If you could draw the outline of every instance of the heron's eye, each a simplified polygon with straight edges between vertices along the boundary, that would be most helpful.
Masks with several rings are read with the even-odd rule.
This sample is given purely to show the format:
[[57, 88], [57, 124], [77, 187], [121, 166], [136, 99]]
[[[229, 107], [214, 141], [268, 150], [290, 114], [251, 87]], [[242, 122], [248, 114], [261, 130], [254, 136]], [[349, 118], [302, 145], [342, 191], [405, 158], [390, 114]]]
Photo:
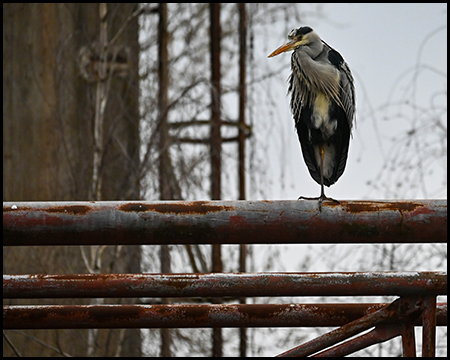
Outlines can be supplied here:
[[290, 31], [288, 35], [288, 39], [291, 40], [295, 37], [296, 33], [296, 29], [294, 29]]

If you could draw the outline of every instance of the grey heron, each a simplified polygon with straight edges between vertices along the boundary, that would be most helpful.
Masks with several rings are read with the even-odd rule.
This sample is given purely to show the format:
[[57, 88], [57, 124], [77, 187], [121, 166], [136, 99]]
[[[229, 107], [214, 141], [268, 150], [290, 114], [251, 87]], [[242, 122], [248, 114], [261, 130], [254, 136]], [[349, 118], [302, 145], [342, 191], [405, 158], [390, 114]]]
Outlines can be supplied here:
[[328, 187], [336, 182], [344, 172], [347, 160], [351, 132], [355, 115], [355, 93], [353, 77], [347, 64], [339, 53], [322, 40], [312, 28], [306, 26], [292, 30], [288, 35], [288, 42], [273, 51], [268, 57], [272, 57], [288, 51], [293, 51], [291, 58], [291, 64], [292, 72], [289, 79], [289, 85], [288, 92], [292, 94], [290, 104], [304, 160], [311, 176], [321, 187], [321, 195], [317, 198], [308, 198], [302, 196], [298, 199], [319, 199], [319, 210], [324, 199], [338, 202], [325, 196], [324, 185]]

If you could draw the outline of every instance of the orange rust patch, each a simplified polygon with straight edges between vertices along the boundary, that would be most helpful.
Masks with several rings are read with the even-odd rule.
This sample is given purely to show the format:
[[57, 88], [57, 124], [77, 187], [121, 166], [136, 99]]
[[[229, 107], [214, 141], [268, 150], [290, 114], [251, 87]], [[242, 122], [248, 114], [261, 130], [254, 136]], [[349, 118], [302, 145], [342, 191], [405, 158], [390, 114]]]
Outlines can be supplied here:
[[371, 212], [383, 210], [402, 211], [400, 212], [409, 211], [414, 211], [419, 208], [426, 206], [422, 203], [406, 202], [378, 202], [368, 201], [366, 202], [341, 202], [341, 204], [346, 206], [348, 212], [358, 213], [359, 212]]
[[234, 210], [234, 207], [228, 206], [212, 205], [208, 202], [204, 201], [194, 201], [187, 203], [173, 203], [173, 202], [153, 204], [135, 203], [131, 203], [120, 206], [120, 210], [130, 212], [155, 211], [160, 213], [189, 214], [207, 214], [205, 213], [224, 211]]
[[51, 213], [71, 214], [76, 215], [84, 215], [88, 213], [91, 209], [89, 206], [81, 205], [74, 205], [70, 206], [61, 206], [43, 209], [41, 210]]

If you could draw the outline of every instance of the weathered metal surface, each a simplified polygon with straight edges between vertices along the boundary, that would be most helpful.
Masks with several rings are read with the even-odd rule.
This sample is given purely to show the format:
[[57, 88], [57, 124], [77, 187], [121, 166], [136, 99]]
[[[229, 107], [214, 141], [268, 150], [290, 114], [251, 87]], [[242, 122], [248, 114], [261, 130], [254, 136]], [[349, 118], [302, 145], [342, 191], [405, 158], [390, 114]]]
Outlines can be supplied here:
[[[240, 304], [226, 305], [222, 304], [212, 305], [130, 305], [44, 306], [3, 306], [3, 329], [52, 329], [85, 328], [180, 328], [203, 327], [299, 327], [340, 326], [383, 308], [389, 304]], [[438, 303], [438, 323], [443, 325], [447, 323], [446, 307]], [[391, 320], [387, 319], [386, 324], [393, 323], [396, 319]]]
[[422, 352], [422, 357], [435, 357], [436, 329], [436, 296], [426, 296], [424, 300], [424, 310], [422, 314], [423, 331]]
[[447, 242], [447, 200], [373, 201], [343, 201], [339, 204], [324, 202], [320, 213], [317, 201], [296, 201], [213, 201], [121, 202], [3, 202], [3, 244], [8, 246], [21, 245], [103, 245], [222, 243], [234, 244], [241, 243], [387, 243]]
[[[360, 318], [328, 333], [320, 336], [303, 344], [278, 355], [280, 357], [293, 357], [308, 356], [331, 346], [337, 343], [353, 336], [372, 327], [383, 323], [389, 319], [397, 319], [398, 322], [418, 318], [423, 309], [423, 302], [421, 298], [413, 297], [404, 297], [396, 300], [392, 303], [385, 307], [372, 313]], [[385, 334], [386, 338], [394, 334]], [[354, 346], [355, 342], [351, 342], [350, 347]]]
[[[423, 325], [423, 356], [434, 356], [436, 325], [447, 325], [447, 304], [435, 304], [437, 295], [447, 294], [447, 278], [444, 272], [372, 272], [368, 273], [272, 273], [218, 274], [145, 274], [3, 275], [3, 298], [164, 297], [208, 297], [282, 296], [398, 295], [404, 297], [387, 306], [380, 304], [191, 305], [113, 305], [91, 306], [4, 306], [4, 328], [26, 329], [61, 328], [117, 328], [224, 327], [339, 326], [345, 323], [342, 327], [282, 354], [286, 356], [312, 354], [376, 325], [374, 331], [315, 355], [322, 356], [338, 356], [402, 334], [405, 356], [415, 356], [414, 325]], [[325, 202], [320, 213], [316, 201], [208, 201], [182, 202], [11, 202], [3, 204], [3, 245], [88, 245], [179, 244], [326, 243], [382, 243], [447, 242], [447, 219], [446, 200], [409, 201], [343, 201], [339, 204]]]
[[401, 333], [401, 326], [397, 324], [391, 324], [387, 325], [383, 324], [384, 325], [379, 325], [372, 330], [367, 333], [356, 338], [350, 340], [342, 344], [321, 352], [314, 355], [314, 357], [343, 357], [365, 348], [373, 345], [379, 343], [387, 341], [400, 335]]
[[[403, 356], [405, 357], [416, 357], [416, 349], [415, 338], [414, 323], [404, 322], [401, 325], [401, 334], [402, 338]], [[445, 309], [440, 309], [440, 312], [445, 310], [445, 317], [447, 312], [447, 304], [445, 304]], [[446, 319], [444, 323], [447, 323]]]
[[83, 274], [61, 275], [3, 275], [3, 298], [81, 298], [104, 297], [174, 297], [279, 296], [328, 296], [387, 295], [409, 295], [414, 294], [447, 295], [447, 272], [346, 272], [340, 273], [221, 273], [199, 274]]

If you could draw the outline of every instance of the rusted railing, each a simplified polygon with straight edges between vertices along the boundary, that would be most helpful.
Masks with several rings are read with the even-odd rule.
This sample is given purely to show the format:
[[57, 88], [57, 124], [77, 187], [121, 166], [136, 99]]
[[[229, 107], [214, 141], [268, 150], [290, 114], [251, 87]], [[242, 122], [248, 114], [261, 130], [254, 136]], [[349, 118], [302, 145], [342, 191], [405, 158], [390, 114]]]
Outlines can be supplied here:
[[[159, 305], [24, 306], [3, 306], [3, 329], [215, 327], [341, 326], [341, 327], [284, 353], [280, 356], [303, 356], [313, 354], [320, 356], [341, 356], [397, 336], [402, 336], [405, 356], [415, 356], [414, 326], [423, 325], [422, 356], [434, 356], [435, 326], [447, 325], [447, 304], [436, 304], [436, 295], [447, 295], [447, 274], [440, 272], [372, 272], [368, 273], [277, 273], [141, 274], [3, 275], [3, 298], [181, 297], [226, 298], [234, 299], [257, 296], [320, 296], [395, 295], [401, 297], [390, 304], [263, 304]], [[447, 221], [446, 201], [343, 201], [339, 204], [325, 203], [319, 213], [315, 201], [273, 201], [119, 202], [87, 202], [3, 203], [3, 245], [77, 245], [225, 243], [387, 243], [447, 242]], [[376, 328], [357, 338], [331, 348], [329, 347], [372, 327]]]
[[445, 200], [414, 200], [410, 201], [342, 201], [338, 204], [326, 202], [319, 213], [317, 201], [206, 201], [110, 202], [41, 202], [21, 203], [7, 202], [3, 204], [3, 231], [4, 245], [107, 245], [193, 244], [224, 244], [337, 243], [427, 243], [446, 242], [447, 232], [447, 209]]
[[[377, 303], [355, 304], [301, 304], [249, 304], [175, 305], [84, 305], [62, 306], [54, 305], [32, 306], [4, 306], [3, 329], [64, 329], [87, 328], [182, 328], [205, 327], [328, 327], [341, 326], [379, 310], [389, 305]], [[437, 325], [447, 325], [447, 311], [446, 304], [437, 304]], [[398, 324], [398, 320], [393, 317], [385, 319], [384, 324]], [[418, 326], [422, 325], [422, 318], [416, 318], [413, 324]]]
[[57, 298], [130, 297], [235, 297], [244, 296], [248, 297], [267, 296], [305, 296], [394, 295], [405, 296], [417, 294], [446, 294], [446, 273], [438, 272], [375, 272], [335, 273], [242, 273], [184, 274], [85, 274], [63, 275], [3, 275], [3, 298]]

